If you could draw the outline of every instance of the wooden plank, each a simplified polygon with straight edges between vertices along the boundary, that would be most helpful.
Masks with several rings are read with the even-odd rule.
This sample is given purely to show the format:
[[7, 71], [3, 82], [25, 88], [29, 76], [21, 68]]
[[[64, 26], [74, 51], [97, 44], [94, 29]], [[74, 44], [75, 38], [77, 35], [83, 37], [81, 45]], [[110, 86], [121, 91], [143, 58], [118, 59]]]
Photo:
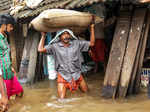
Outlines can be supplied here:
[[141, 33], [145, 17], [146, 13], [146, 9], [138, 8], [140, 9], [135, 9], [135, 10], [132, 20], [131, 27], [129, 35], [129, 37], [128, 41], [125, 55], [124, 59], [123, 66], [121, 74], [120, 82], [119, 87], [119, 97], [121, 98], [125, 98], [127, 91], [129, 83], [132, 73], [132, 72], [134, 65], [135, 58], [139, 42], [141, 35]]
[[134, 65], [131, 77], [129, 85], [128, 92], [127, 91], [128, 95], [131, 95], [133, 93], [133, 89], [135, 78], [136, 76], [139, 63], [140, 56], [142, 49], [143, 42], [144, 38], [144, 27], [143, 30], [141, 33], [141, 38], [140, 39], [138, 48], [137, 53], [135, 59]]
[[36, 51], [38, 50], [37, 47], [38, 49], [39, 37], [40, 37], [38, 33], [37, 32], [33, 32], [33, 38], [32, 36], [33, 39], [30, 51], [30, 55], [28, 69], [27, 75], [28, 79], [28, 83], [32, 84], [34, 80], [36, 67], [37, 61], [37, 56], [38, 52]]
[[[115, 31], [114, 38], [112, 44], [111, 50], [108, 63], [107, 66], [106, 72], [104, 80], [104, 85], [102, 91], [102, 96], [104, 97], [111, 98], [115, 98], [115, 96], [119, 79], [120, 75], [120, 73], [124, 56], [126, 45], [126, 44], [128, 37], [129, 32], [130, 22], [131, 17], [129, 12], [121, 12], [121, 14], [117, 22], [117, 25]], [[113, 66], [114, 65], [116, 66]]]
[[142, 50], [140, 56], [138, 69], [135, 82], [134, 88], [134, 90], [135, 88], [134, 93], [138, 93], [140, 88], [140, 80], [141, 76], [140, 78], [141, 74], [141, 71], [143, 64], [144, 57], [145, 53], [146, 45], [147, 41], [150, 28], [150, 10], [148, 13], [146, 26], [145, 30], [146, 28], [145, 32], [144, 37], [142, 48]]
[[20, 65], [19, 74], [19, 78], [20, 80], [25, 79], [27, 79], [27, 74], [29, 59], [30, 55], [30, 51], [33, 39], [32, 36], [32, 32], [29, 33], [27, 38], [25, 38], [25, 42], [24, 46], [23, 53]]
[[137, 64], [138, 62], [136, 69], [136, 70], [133, 75], [136, 75], [133, 77], [132, 75], [132, 78], [129, 89], [128, 93], [131, 94], [137, 93], [136, 89], [134, 88], [138, 87], [138, 88], [140, 87], [136, 86], [140, 84], [136, 84], [136, 81], [140, 83], [140, 78], [141, 74], [139, 74], [139, 79], [137, 79], [138, 73], [137, 75], [138, 71], [140, 71], [141, 70], [144, 58], [146, 45], [148, 36], [150, 21], [150, 15], [148, 12], [147, 21], [145, 24], [143, 29], [144, 29], [142, 33], [142, 36], [143, 38], [141, 42], [140, 40], [141, 46], [140, 50], [138, 50], [139, 52], [139, 57], [140, 58], [136, 59]]

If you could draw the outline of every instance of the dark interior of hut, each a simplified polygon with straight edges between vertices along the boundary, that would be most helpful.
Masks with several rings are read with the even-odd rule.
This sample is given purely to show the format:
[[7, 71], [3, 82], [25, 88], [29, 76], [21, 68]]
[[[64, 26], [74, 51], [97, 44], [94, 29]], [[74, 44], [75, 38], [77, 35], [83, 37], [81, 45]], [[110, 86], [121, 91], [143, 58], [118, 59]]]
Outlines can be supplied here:
[[149, 30], [148, 40], [147, 41], [145, 53], [143, 64], [143, 68], [150, 68], [150, 63], [149, 65], [150, 61], [150, 32]]

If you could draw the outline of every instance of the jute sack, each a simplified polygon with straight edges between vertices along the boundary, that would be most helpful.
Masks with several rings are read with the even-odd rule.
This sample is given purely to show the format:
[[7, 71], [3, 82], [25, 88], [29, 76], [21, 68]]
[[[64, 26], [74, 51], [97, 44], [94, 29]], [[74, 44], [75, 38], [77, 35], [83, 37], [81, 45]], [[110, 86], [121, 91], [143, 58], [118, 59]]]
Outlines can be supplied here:
[[[55, 32], [62, 29], [67, 28], [73, 30], [73, 32], [78, 33], [79, 33], [87, 29], [88, 27], [92, 22], [92, 14], [81, 12], [71, 10], [59, 9], [51, 9], [43, 11], [40, 15], [31, 21], [30, 25], [35, 29], [39, 31], [46, 32]], [[93, 22], [98, 23], [103, 22], [103, 19], [99, 17], [94, 15], [95, 17], [95, 21]]]

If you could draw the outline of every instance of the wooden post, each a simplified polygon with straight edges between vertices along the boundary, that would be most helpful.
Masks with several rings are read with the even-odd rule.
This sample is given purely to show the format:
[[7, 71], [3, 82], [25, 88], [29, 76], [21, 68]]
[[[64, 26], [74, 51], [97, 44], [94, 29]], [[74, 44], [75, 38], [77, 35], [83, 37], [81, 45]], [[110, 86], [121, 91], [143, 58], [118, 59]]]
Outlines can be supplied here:
[[37, 61], [37, 57], [38, 51], [37, 50], [39, 42], [39, 34], [37, 32], [33, 32], [33, 36], [32, 37], [33, 39], [30, 51], [30, 56], [29, 61], [30, 59], [29, 63], [28, 68], [27, 78], [28, 76], [28, 81], [31, 85], [32, 84], [34, 80], [36, 67]]
[[112, 44], [111, 50], [108, 63], [107, 66], [106, 72], [104, 80], [104, 86], [102, 90], [102, 96], [104, 97], [111, 98], [115, 98], [116, 93], [119, 79], [120, 77], [120, 73], [124, 57], [125, 49], [126, 49], [126, 45], [128, 37], [130, 26], [131, 17], [129, 12], [121, 12], [121, 14], [119, 18], [118, 19], [116, 28], [113, 41]]
[[18, 70], [17, 57], [17, 56], [16, 52], [17, 54], [16, 49], [16, 45], [14, 33], [16, 33], [14, 32], [12, 33], [11, 33], [9, 38], [11, 51], [12, 67], [13, 66], [15, 70]]
[[31, 31], [26, 39], [25, 37], [25, 42], [23, 52], [22, 58], [19, 71], [19, 76], [20, 80], [25, 78], [26, 80], [27, 76], [27, 73], [29, 60], [30, 54], [31, 45], [33, 40], [32, 36], [32, 32]]
[[137, 47], [138, 49], [139, 42], [141, 35], [141, 33], [145, 17], [146, 13], [146, 9], [144, 9], [138, 8], [140, 9], [136, 9], [133, 16], [132, 21], [131, 28], [130, 30], [128, 42], [125, 55], [124, 60], [123, 66], [121, 74], [119, 89], [119, 97], [121, 98], [125, 98], [127, 91], [129, 83], [132, 73], [132, 72], [134, 65], [135, 58], [137, 51]]

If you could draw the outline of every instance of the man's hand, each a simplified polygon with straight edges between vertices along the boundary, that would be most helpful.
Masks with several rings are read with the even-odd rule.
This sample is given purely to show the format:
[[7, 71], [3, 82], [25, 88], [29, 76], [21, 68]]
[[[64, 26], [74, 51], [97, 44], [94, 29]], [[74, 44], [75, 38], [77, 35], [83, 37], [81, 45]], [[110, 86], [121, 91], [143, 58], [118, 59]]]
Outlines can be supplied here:
[[150, 0], [141, 0], [138, 2], [145, 3], [146, 3], [150, 2]]
[[38, 52], [45, 53], [46, 53], [46, 49], [44, 47], [45, 41], [46, 37], [45, 39], [46, 35], [46, 32], [41, 32], [41, 37], [40, 42], [38, 46]]
[[46, 32], [41, 32], [41, 36], [44, 37], [46, 37]]
[[95, 24], [95, 15], [92, 15], [92, 19], [91, 24]]
[[5, 112], [8, 110], [8, 98], [4, 96], [2, 96], [2, 98], [0, 100], [0, 111]]
[[92, 20], [90, 26], [92, 28], [94, 28], [95, 24], [95, 15], [92, 15]]
[[95, 24], [91, 24], [90, 27], [93, 28], [94, 28]]
[[[93, 47], [95, 44], [95, 35], [94, 26], [95, 26], [93, 22], [90, 26], [90, 47]], [[95, 16], [93, 14], [92, 18], [92, 21], [95, 22]]]

